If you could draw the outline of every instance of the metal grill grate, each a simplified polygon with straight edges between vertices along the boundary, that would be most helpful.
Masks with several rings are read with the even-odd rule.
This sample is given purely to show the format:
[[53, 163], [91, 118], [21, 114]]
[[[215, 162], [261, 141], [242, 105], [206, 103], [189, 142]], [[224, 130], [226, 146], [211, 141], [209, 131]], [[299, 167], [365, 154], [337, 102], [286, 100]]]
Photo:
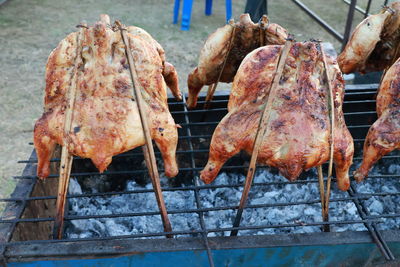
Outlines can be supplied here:
[[[321, 226], [328, 223], [321, 220], [295, 221], [288, 220], [285, 224], [264, 223], [262, 218], [257, 218], [253, 221], [243, 219], [241, 225], [235, 228], [231, 227], [232, 221], [224, 222], [223, 226], [210, 223], [209, 218], [219, 213], [225, 213], [234, 218], [240, 197], [239, 195], [236, 202], [226, 200], [222, 205], [206, 206], [202, 202], [203, 195], [222, 188], [242, 188], [244, 182], [240, 180], [225, 184], [215, 183], [207, 186], [199, 182], [199, 172], [206, 163], [211, 136], [217, 124], [226, 113], [227, 95], [216, 95], [210, 110], [187, 110], [184, 101], [176, 102], [170, 99], [169, 106], [176, 123], [180, 124], [177, 158], [180, 169], [179, 175], [162, 188], [164, 192], [184, 191], [193, 193], [194, 201], [192, 208], [180, 209], [167, 208], [170, 216], [185, 214], [196, 217], [199, 227], [195, 229], [174, 230], [173, 233], [177, 241], [188, 237], [201, 238], [203, 249], [207, 251], [210, 265], [213, 266], [212, 246], [209, 240], [210, 235], [229, 235], [231, 230], [239, 230], [240, 235], [253, 237], [259, 235], [259, 230], [272, 229], [284, 229], [288, 232], [292, 229], [304, 229], [311, 226]], [[6, 211], [0, 219], [0, 240], [5, 247], [21, 244], [28, 244], [34, 240], [17, 240], [11, 238], [16, 228], [28, 225], [34, 230], [37, 225], [54, 221], [53, 217], [22, 216], [27, 203], [47, 200], [54, 201], [55, 195], [31, 196], [32, 190], [38, 182], [34, 174], [37, 161], [34, 152], [30, 159], [18, 162], [28, 166], [23, 175], [14, 177], [20, 181], [15, 194], [11, 198], [0, 199], [1, 202], [8, 202]], [[351, 188], [347, 193], [336, 193], [330, 201], [343, 203], [343, 208], [348, 202], [357, 207], [358, 215], [351, 219], [331, 220], [328, 224], [335, 226], [354, 224], [363, 224], [373, 240], [378, 246], [386, 260], [394, 260], [393, 255], [382, 236], [380, 226], [386, 223], [388, 219], [400, 218], [400, 210], [395, 209], [393, 213], [371, 214], [366, 203], [372, 199], [383, 202], [385, 198], [395, 198], [400, 196], [400, 191], [390, 192], [363, 192], [363, 188], [353, 182]], [[362, 158], [361, 150], [367, 130], [376, 119], [374, 94], [378, 85], [349, 85], [346, 89], [344, 108], [346, 122], [354, 138], [356, 153], [353, 168], [359, 164]], [[98, 174], [88, 160], [75, 157], [71, 177], [96, 179], [99, 175], [106, 175], [121, 180], [137, 175], [144, 175], [148, 172], [139, 163], [143, 161], [143, 156], [139, 148], [114, 157], [111, 167], [103, 174]], [[34, 241], [40, 244], [56, 243], [66, 241], [96, 241], [131, 238], [164, 238], [166, 233], [160, 227], [160, 231], [151, 231], [129, 235], [92, 237], [78, 239], [46, 240]], [[255, 180], [253, 188], [260, 187], [266, 192], [277, 190], [289, 184], [300, 185], [310, 184], [316, 188], [319, 180], [308, 172], [292, 183], [285, 180], [269, 181], [268, 182]], [[66, 214], [65, 221], [113, 218], [122, 218], [138, 216], [153, 216], [155, 220], [161, 220], [158, 210], [150, 211], [135, 211], [127, 213], [111, 214], [74, 215]], [[313, 200], [298, 200], [283, 202], [248, 203], [244, 212], [258, 210], [267, 214], [270, 208], [300, 205], [320, 205], [319, 195]], [[151, 193], [153, 189], [140, 189], [140, 190], [88, 193], [68, 195], [68, 199], [101, 197], [121, 195]], [[220, 172], [235, 173], [246, 171], [245, 163], [250, 157], [240, 154], [228, 161]], [[364, 183], [383, 183], [389, 179], [398, 179], [400, 174], [381, 173], [377, 175], [371, 175]], [[389, 161], [399, 165], [400, 154], [395, 151], [383, 158], [378, 165]], [[330, 214], [335, 214], [338, 210], [330, 208]], [[205, 100], [201, 98], [198, 106], [202, 106]], [[52, 158], [52, 162], [59, 162], [60, 158]], [[54, 173], [48, 179], [54, 179], [58, 175]], [[156, 157], [161, 158], [157, 150]], [[266, 169], [263, 165], [258, 169]]]

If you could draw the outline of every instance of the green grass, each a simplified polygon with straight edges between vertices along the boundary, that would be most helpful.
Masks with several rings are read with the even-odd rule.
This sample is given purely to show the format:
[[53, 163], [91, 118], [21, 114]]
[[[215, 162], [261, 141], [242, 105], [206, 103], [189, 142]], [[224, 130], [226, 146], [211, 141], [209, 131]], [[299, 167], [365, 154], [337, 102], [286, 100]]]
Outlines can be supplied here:
[[[206, 37], [216, 29], [224, 24], [225, 17], [224, 0], [214, 1], [213, 15], [208, 17], [204, 16], [204, 1], [194, 1], [191, 30], [187, 32], [180, 31], [179, 26], [172, 23], [173, 0], [91, 0], [87, 1], [69, 0], [10, 0], [0, 7], [0, 64], [0, 118], [0, 198], [10, 194], [15, 184], [11, 177], [21, 173], [24, 164], [17, 164], [17, 159], [27, 159], [33, 148], [27, 144], [32, 140], [32, 131], [35, 120], [41, 115], [44, 84], [44, 71], [47, 58], [52, 49], [70, 32], [76, 30], [75, 25], [84, 20], [91, 24], [97, 19], [99, 14], [106, 13], [113, 19], [120, 19], [124, 24], [142, 27], [155, 37], [165, 49], [168, 61], [175, 65], [180, 77], [181, 90], [186, 92], [186, 78], [191, 69], [196, 66], [199, 51]], [[316, 38], [332, 42], [336, 48], [340, 48], [340, 44], [289, 0], [269, 1], [270, 20], [287, 28], [299, 41]], [[348, 7], [342, 0], [303, 0], [308, 5], [335, 27], [338, 31], [343, 32]], [[245, 0], [238, 0], [233, 2], [233, 13], [236, 19], [244, 10]], [[375, 1], [371, 12], [377, 12], [382, 1]], [[354, 25], [361, 21], [361, 15], [356, 14]], [[359, 4], [365, 8], [366, 0], [359, 0]], [[221, 85], [218, 89], [228, 89], [230, 85]]]

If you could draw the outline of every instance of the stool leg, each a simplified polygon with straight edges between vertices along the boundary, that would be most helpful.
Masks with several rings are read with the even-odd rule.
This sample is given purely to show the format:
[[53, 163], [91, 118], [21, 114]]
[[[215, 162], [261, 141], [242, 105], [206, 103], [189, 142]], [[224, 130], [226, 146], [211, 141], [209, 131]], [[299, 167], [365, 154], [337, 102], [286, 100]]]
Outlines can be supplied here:
[[178, 20], [180, 5], [181, 0], [175, 0], [174, 7], [173, 22], [173, 24], [177, 24]]
[[206, 16], [210, 16], [212, 13], [212, 0], [206, 0], [205, 3], [205, 14]]
[[183, 3], [183, 10], [182, 17], [181, 30], [185, 31], [189, 30], [190, 26], [191, 15], [193, 0], [184, 0]]
[[232, 1], [230, 0], [225, 0], [226, 6], [226, 20], [227, 22], [231, 19], [232, 15]]

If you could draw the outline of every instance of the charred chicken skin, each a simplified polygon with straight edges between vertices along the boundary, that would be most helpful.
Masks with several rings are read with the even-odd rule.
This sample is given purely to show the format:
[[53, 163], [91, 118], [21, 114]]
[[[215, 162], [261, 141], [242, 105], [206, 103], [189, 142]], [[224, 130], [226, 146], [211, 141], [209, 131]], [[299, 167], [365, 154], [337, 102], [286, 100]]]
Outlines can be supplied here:
[[400, 56], [400, 49], [397, 48], [400, 46], [400, 2], [394, 2], [388, 7], [384, 7], [379, 14], [372, 15], [363, 20], [355, 29], [352, 34], [350, 39], [345, 48], [338, 58], [339, 66], [343, 73], [359, 72], [364, 73], [375, 71], [381, 71], [391, 66]]
[[354, 174], [355, 179], [358, 181], [362, 181], [368, 174], [373, 165], [384, 156], [396, 149], [400, 149], [400, 59], [398, 59], [394, 65], [387, 71], [380, 86], [377, 98], [377, 108], [378, 120], [373, 124], [369, 130], [364, 144], [363, 155], [363, 160], [361, 165]]
[[[43, 115], [37, 120], [34, 131], [34, 143], [38, 158], [37, 176], [43, 179], [49, 175], [49, 161], [56, 144], [65, 145], [70, 153], [84, 158], [90, 158], [99, 171], [103, 172], [111, 162], [114, 155], [119, 154], [139, 146], [144, 145], [145, 141], [138, 110], [136, 102], [133, 98], [133, 92], [128, 63], [125, 54], [125, 48], [119, 31], [114, 31], [109, 25], [109, 16], [103, 16], [94, 26], [83, 29], [82, 46], [82, 53], [77, 55], [77, 32], [72, 33], [62, 40], [49, 56], [46, 68], [46, 83]], [[127, 34], [137, 73], [138, 80], [142, 86], [142, 93], [152, 138], [156, 143], [162, 154], [165, 166], [165, 172], [167, 176], [172, 177], [178, 173], [175, 154], [178, 138], [176, 125], [168, 109], [167, 101], [166, 82], [176, 97], [180, 97], [177, 78], [174, 67], [165, 61], [164, 52], [159, 44], [147, 33], [141, 29], [129, 26]], [[64, 136], [64, 124], [67, 101], [67, 93], [70, 86], [75, 60], [78, 60], [77, 83], [77, 91], [72, 118], [72, 130]]]
[[[290, 51], [276, 92], [276, 96], [271, 107], [270, 119], [257, 159], [259, 163], [278, 168], [281, 174], [291, 181], [295, 180], [302, 171], [320, 165], [329, 160], [330, 138], [330, 124], [328, 106], [328, 85], [324, 73], [324, 67], [319, 44], [312, 42], [294, 43]], [[265, 46], [251, 52], [243, 61], [235, 77], [228, 105], [228, 113], [217, 126], [211, 141], [208, 163], [201, 173], [201, 179], [206, 183], [211, 183], [216, 177], [224, 163], [230, 158], [243, 149], [251, 155], [261, 114], [265, 105], [276, 69], [282, 46]], [[334, 60], [327, 57], [330, 74], [332, 78], [331, 84], [333, 89], [335, 125], [334, 134], [334, 157], [338, 186], [342, 190], [347, 190], [349, 186], [349, 168], [352, 163], [353, 153], [353, 140], [345, 124], [342, 108], [344, 92], [344, 82], [338, 66]]]
[[[187, 104], [189, 108], [194, 108], [197, 103], [197, 98], [200, 91], [203, 86], [212, 84], [218, 81], [218, 78], [221, 72], [220, 82], [224, 82], [228, 83], [232, 82], [240, 64], [248, 53], [261, 46], [260, 39], [260, 31], [263, 30], [265, 33], [265, 39], [264, 44], [275, 45], [283, 45], [287, 37], [287, 31], [282, 27], [277, 24], [270, 23], [262, 30], [259, 23], [255, 24], [251, 21], [249, 14], [242, 14], [239, 21], [235, 23], [226, 25], [218, 29], [208, 37], [200, 53], [198, 66], [189, 74], [188, 79], [189, 96]], [[223, 65], [226, 57], [225, 66]]]

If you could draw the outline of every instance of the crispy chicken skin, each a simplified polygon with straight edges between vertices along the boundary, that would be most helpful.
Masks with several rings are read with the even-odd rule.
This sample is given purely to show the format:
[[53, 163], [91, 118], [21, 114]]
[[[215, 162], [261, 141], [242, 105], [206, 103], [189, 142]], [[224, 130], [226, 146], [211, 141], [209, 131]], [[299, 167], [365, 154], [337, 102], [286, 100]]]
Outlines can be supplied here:
[[379, 89], [377, 99], [377, 108], [378, 120], [373, 124], [369, 130], [364, 144], [363, 155], [363, 160], [361, 165], [354, 174], [355, 179], [358, 181], [362, 181], [368, 174], [373, 165], [384, 156], [396, 149], [400, 149], [400, 59], [398, 59], [394, 65], [386, 72]]
[[[254, 24], [251, 20], [249, 14], [242, 14], [239, 21], [234, 23], [234, 27], [229, 24], [218, 29], [208, 37], [200, 53], [198, 66], [189, 74], [188, 79], [189, 96], [187, 104], [189, 108], [194, 108], [197, 103], [197, 97], [202, 87], [217, 82], [220, 73], [227, 53], [230, 46], [231, 36], [235, 27], [234, 37], [231, 50], [228, 55], [225, 66], [221, 75], [220, 81], [228, 83], [232, 82], [239, 66], [246, 55], [255, 49], [261, 46], [260, 41], [260, 27], [258, 23]], [[265, 29], [265, 42], [263, 43], [274, 45], [284, 44], [288, 32], [282, 27], [277, 24], [269, 23]]]
[[343, 51], [338, 58], [339, 66], [343, 73], [359, 72], [363, 73], [375, 71], [381, 71], [387, 68], [400, 56], [400, 52], [396, 49], [400, 44], [400, 2], [394, 2], [388, 7], [384, 7], [379, 14], [372, 15], [363, 20], [354, 30], [349, 41]]
[[[133, 91], [123, 42], [119, 31], [113, 31], [109, 26], [109, 16], [102, 16], [100, 21], [93, 26], [85, 29], [82, 44], [82, 54], [77, 56], [77, 39], [78, 33], [72, 33], [62, 40], [49, 56], [46, 68], [46, 83], [43, 115], [37, 120], [34, 131], [34, 143], [38, 158], [37, 176], [43, 179], [49, 175], [49, 161], [56, 144], [65, 145], [70, 153], [85, 158], [90, 158], [99, 171], [103, 172], [112, 161], [112, 156], [129, 150], [139, 146], [144, 145], [145, 141], [136, 102], [133, 98]], [[166, 176], [174, 177], [178, 172], [175, 156], [178, 136], [175, 123], [168, 109], [167, 100], [166, 83], [171, 86], [175, 96], [180, 97], [176, 72], [172, 65], [164, 61], [164, 52], [159, 44], [146, 33], [137, 34], [133, 31], [128, 29], [128, 36], [138, 78], [143, 88], [142, 93], [152, 138], [156, 143], [162, 154], [164, 160]], [[79, 61], [77, 76], [77, 92], [73, 114], [72, 130], [64, 136], [64, 123], [67, 100], [67, 94], [71, 81], [75, 58]]]
[[[327, 82], [324, 75], [324, 68], [319, 45], [313, 42], [294, 43], [289, 53], [277, 91], [277, 96], [271, 108], [270, 119], [258, 158], [259, 163], [278, 168], [281, 174], [293, 182], [303, 171], [319, 165], [329, 160], [329, 143], [330, 125], [327, 100], [328, 100]], [[248, 55], [241, 64], [234, 80], [228, 106], [229, 111], [216, 128], [211, 141], [208, 163], [201, 173], [201, 179], [206, 183], [211, 183], [216, 177], [224, 163], [242, 149], [251, 154], [260, 117], [268, 96], [273, 77], [275, 73], [282, 46], [265, 46], [255, 50]], [[328, 64], [331, 75], [335, 107], [334, 156], [338, 186], [342, 190], [347, 190], [350, 184], [348, 172], [353, 156], [353, 140], [345, 124], [342, 108], [344, 93], [344, 82], [338, 66], [334, 60], [327, 57]]]

